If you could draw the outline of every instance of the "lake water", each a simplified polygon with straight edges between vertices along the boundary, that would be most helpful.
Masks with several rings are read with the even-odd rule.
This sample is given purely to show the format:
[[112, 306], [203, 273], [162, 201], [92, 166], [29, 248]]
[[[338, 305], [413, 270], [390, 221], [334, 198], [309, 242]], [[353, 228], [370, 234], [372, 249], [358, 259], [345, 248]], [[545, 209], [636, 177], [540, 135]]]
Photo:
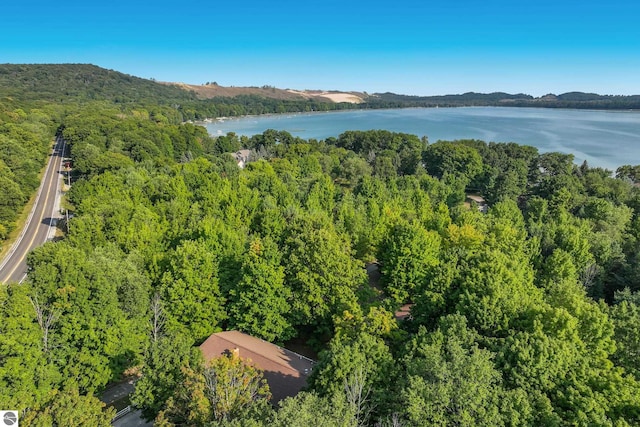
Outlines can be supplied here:
[[335, 137], [347, 130], [359, 130], [382, 129], [428, 137], [429, 141], [464, 139], [479, 139], [488, 142], [513, 142], [537, 147], [541, 153], [555, 151], [574, 154], [576, 163], [587, 160], [589, 164], [614, 170], [624, 164], [640, 165], [640, 111], [606, 111], [528, 108], [490, 107], [465, 107], [461, 108], [426, 108], [342, 111], [338, 112], [271, 115], [224, 119], [205, 124], [209, 133], [214, 136], [234, 132], [239, 135], [251, 136], [269, 129], [284, 130], [305, 139]]

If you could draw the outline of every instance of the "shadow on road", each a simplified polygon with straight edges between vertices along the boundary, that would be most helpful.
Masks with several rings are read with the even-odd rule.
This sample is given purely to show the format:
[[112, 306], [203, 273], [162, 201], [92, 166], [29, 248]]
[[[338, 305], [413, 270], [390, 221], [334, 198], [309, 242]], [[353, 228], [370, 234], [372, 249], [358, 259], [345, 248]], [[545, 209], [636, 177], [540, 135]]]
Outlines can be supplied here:
[[49, 226], [49, 225], [53, 226], [57, 226], [57, 224], [59, 220], [59, 218], [56, 218], [46, 217], [42, 219], [41, 224], [43, 224]]

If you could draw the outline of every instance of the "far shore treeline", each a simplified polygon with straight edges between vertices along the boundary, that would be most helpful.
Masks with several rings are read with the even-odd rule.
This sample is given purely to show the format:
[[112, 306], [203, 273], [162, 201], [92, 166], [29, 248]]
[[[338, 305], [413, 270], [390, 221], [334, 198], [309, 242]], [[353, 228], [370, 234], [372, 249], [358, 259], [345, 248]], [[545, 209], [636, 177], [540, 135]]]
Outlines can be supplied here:
[[[116, 410], [104, 407], [97, 397], [110, 383], [137, 379], [130, 402], [158, 426], [567, 426], [571, 425], [640, 426], [640, 166], [625, 165], [613, 171], [574, 164], [571, 154], [542, 153], [530, 146], [472, 140], [431, 142], [414, 135], [383, 130], [349, 131], [325, 140], [305, 140], [275, 129], [248, 138], [230, 134], [214, 138], [190, 119], [288, 109], [355, 108], [351, 105], [261, 98], [200, 99], [185, 90], [86, 65], [0, 65], [0, 230], [4, 239], [15, 226], [15, 217], [38, 186], [37, 170], [42, 168], [55, 134], [66, 138], [73, 164], [72, 185], [64, 199], [72, 219], [61, 227], [62, 237], [33, 251], [28, 257], [29, 275], [24, 284], [0, 284], [0, 409], [19, 409], [21, 426], [80, 425], [109, 426]], [[226, 358], [205, 365], [198, 347], [212, 332], [238, 330], [280, 345], [294, 344], [318, 358], [305, 391], [272, 407], [262, 373], [240, 359]], [[231, 153], [248, 149], [248, 163], [241, 169]], [[393, 317], [400, 307], [410, 307], [410, 316], [401, 321]]]

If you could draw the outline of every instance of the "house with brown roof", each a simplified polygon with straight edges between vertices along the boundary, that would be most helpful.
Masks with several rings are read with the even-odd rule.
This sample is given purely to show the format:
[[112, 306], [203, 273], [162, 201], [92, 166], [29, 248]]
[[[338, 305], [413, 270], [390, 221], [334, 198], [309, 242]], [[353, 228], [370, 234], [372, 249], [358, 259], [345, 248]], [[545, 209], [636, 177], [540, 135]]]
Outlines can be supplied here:
[[249, 162], [249, 158], [251, 153], [251, 151], [247, 149], [242, 149], [233, 154], [233, 156], [236, 161], [238, 165], [241, 169], [245, 167], [245, 165]]
[[262, 370], [272, 393], [271, 403], [275, 404], [286, 397], [294, 396], [307, 385], [307, 378], [310, 374], [314, 365], [314, 361], [306, 357], [258, 338], [236, 331], [227, 331], [213, 334], [199, 346], [206, 361], [231, 353], [250, 360], [256, 367]]
[[468, 203], [472, 204], [470, 205], [475, 205], [479, 211], [483, 213], [487, 213], [489, 208], [488, 204], [487, 203], [483, 197], [479, 195], [469, 194], [466, 198]]
[[394, 313], [395, 320], [402, 321], [407, 319], [411, 319], [411, 309], [414, 304], [412, 303], [408, 303], [403, 305]]

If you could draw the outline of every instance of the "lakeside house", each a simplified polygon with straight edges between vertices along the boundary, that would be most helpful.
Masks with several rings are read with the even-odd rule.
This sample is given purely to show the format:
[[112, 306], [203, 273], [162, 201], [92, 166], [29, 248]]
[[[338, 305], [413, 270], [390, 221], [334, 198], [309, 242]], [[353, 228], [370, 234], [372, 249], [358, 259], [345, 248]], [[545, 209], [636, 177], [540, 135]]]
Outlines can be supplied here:
[[248, 163], [251, 150], [245, 149], [241, 150], [240, 150], [233, 154], [234, 159], [236, 160], [237, 164], [241, 169], [245, 167], [246, 163]]
[[237, 331], [226, 331], [213, 334], [199, 346], [207, 362], [213, 359], [230, 353], [250, 361], [255, 367], [262, 370], [272, 394], [271, 404], [276, 404], [281, 400], [287, 397], [292, 397], [299, 393], [307, 384], [307, 377], [311, 374], [315, 361], [289, 350], [250, 335]]

